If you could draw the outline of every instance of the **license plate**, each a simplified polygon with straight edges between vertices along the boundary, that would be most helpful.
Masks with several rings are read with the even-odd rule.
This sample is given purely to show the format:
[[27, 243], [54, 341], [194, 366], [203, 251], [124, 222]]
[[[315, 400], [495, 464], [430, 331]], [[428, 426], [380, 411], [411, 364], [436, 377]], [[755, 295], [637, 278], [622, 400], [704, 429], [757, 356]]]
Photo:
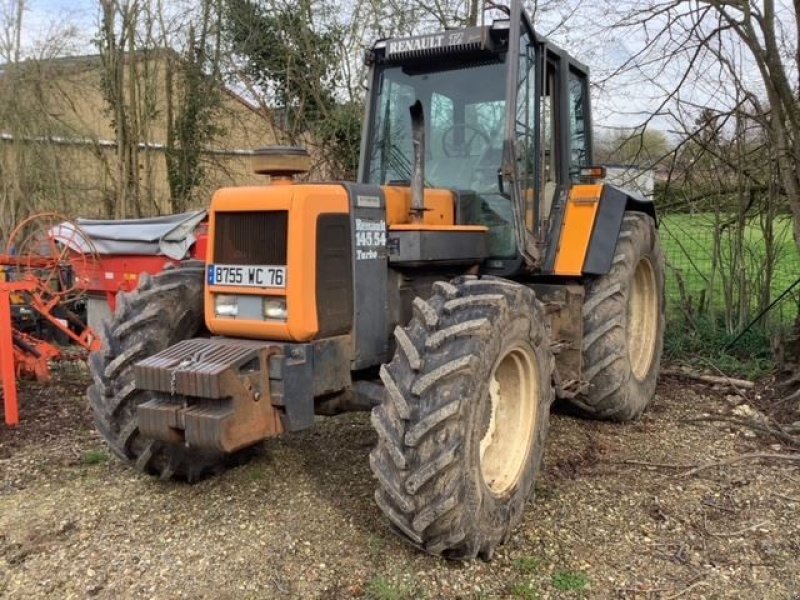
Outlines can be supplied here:
[[207, 269], [207, 280], [209, 285], [226, 286], [256, 287], [261, 288], [286, 288], [286, 266], [216, 265], [209, 265]]

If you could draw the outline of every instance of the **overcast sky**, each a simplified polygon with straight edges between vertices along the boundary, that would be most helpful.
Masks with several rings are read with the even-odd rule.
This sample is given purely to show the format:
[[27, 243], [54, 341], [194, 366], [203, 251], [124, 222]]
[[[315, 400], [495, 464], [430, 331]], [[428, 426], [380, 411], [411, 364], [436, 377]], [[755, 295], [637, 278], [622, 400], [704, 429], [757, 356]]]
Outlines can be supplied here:
[[[68, 53], [95, 53], [96, 49], [92, 41], [96, 34], [98, 19], [98, 0], [26, 0], [27, 10], [23, 20], [24, 44], [36, 54], [35, 48], [42, 46], [47, 39], [66, 25], [74, 26], [75, 40], [64, 50]], [[612, 22], [613, 14], [598, 15], [594, 18], [587, 14], [594, 11], [591, 3], [583, 3], [583, 16], [571, 21], [572, 25], [560, 28], [550, 36], [559, 44], [564, 46], [590, 67], [595, 81], [599, 81], [609, 72], [629, 58], [637, 43], [636, 39], [619, 39], [614, 32], [603, 26], [603, 21]], [[593, 97], [595, 128], [599, 130], [610, 127], [632, 126], [641, 122], [644, 114], [658, 106], [664, 92], [651, 85], [643, 85], [640, 77], [630, 75], [614, 79], [601, 91], [595, 90]], [[550, 21], [559, 23], [559, 15], [550, 13], [534, 25], [540, 33], [549, 34]], [[655, 127], [666, 128], [666, 121], [655, 121]], [[596, 31], [590, 36], [586, 32], [593, 27]]]
[[47, 38], [48, 34], [66, 24], [74, 24], [82, 39], [80, 41], [88, 47], [94, 34], [97, 21], [97, 0], [26, 0], [27, 9], [23, 19], [23, 31], [27, 44], [33, 46]]

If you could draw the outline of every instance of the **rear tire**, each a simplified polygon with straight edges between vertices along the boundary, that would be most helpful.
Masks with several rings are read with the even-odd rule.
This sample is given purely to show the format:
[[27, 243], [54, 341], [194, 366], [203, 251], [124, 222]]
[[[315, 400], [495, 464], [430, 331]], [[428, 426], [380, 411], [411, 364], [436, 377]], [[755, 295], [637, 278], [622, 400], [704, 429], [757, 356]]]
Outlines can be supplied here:
[[587, 287], [583, 313], [584, 326], [583, 343], [583, 374], [589, 385], [587, 392], [570, 401], [583, 415], [600, 419], [624, 421], [638, 418], [654, 397], [663, 344], [664, 322], [664, 259], [653, 219], [644, 213], [625, 212], [610, 273], [593, 280]]
[[453, 559], [490, 558], [498, 545], [506, 541], [521, 517], [541, 466], [548, 427], [549, 410], [554, 396], [552, 383], [553, 361], [541, 306], [530, 289], [500, 278], [461, 278], [453, 283], [435, 283], [433, 297], [414, 300], [414, 317], [407, 327], [394, 330], [397, 347], [394, 359], [380, 370], [386, 390], [383, 402], [372, 411], [372, 422], [378, 433], [378, 441], [369, 458], [378, 483], [375, 500], [397, 530], [414, 545], [430, 553]]
[[140, 435], [136, 419], [136, 406], [155, 397], [154, 393], [134, 388], [133, 364], [182, 340], [201, 336], [206, 332], [203, 313], [204, 266], [198, 263], [191, 263], [186, 266], [167, 270], [154, 276], [141, 275], [137, 290], [127, 294], [120, 294], [113, 320], [105, 324], [103, 348], [89, 357], [89, 367], [94, 383], [86, 390], [94, 415], [97, 429], [116, 455], [140, 471], [167, 479], [173, 477], [193, 482], [238, 460], [227, 455], [204, 452], [165, 443]]

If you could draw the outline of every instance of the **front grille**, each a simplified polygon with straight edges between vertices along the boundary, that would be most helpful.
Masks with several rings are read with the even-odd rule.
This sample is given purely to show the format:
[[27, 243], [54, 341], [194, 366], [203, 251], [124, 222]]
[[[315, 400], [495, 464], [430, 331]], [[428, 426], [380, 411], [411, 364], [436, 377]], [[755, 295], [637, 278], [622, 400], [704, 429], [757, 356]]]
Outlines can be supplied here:
[[348, 214], [323, 214], [317, 218], [316, 257], [316, 282], [317, 314], [319, 326], [319, 336], [323, 337], [346, 333], [351, 330], [354, 310], [353, 305], [352, 258], [350, 216]]
[[217, 213], [215, 223], [214, 262], [218, 264], [249, 265], [287, 265], [287, 245], [288, 211], [252, 211], [250, 212], [229, 212]]

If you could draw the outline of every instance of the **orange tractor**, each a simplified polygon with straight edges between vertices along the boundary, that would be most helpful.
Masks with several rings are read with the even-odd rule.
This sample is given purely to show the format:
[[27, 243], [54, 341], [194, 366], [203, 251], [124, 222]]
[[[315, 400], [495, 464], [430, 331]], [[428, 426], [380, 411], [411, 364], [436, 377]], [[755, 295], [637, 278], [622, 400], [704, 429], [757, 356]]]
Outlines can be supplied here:
[[118, 456], [148, 474], [193, 480], [212, 472], [267, 437], [312, 427], [315, 415], [369, 409], [378, 440], [369, 460], [377, 482], [375, 501], [397, 531], [424, 551], [452, 558], [490, 557], [520, 520], [542, 463], [551, 405], [558, 397], [586, 416], [620, 421], [637, 418], [653, 398], [661, 355], [664, 320], [664, 264], [651, 201], [601, 182], [603, 170], [593, 167], [588, 69], [536, 33], [517, 0], [505, 16], [480, 26], [376, 43], [367, 54], [370, 74], [358, 182], [294, 183], [293, 176], [308, 169], [308, 155], [295, 148], [268, 148], [254, 154], [256, 171], [272, 178], [269, 185], [220, 189], [211, 201], [207, 258], [142, 279], [137, 290], [120, 298], [114, 318], [105, 328], [105, 348], [89, 357], [93, 381], [88, 393], [100, 432]]

